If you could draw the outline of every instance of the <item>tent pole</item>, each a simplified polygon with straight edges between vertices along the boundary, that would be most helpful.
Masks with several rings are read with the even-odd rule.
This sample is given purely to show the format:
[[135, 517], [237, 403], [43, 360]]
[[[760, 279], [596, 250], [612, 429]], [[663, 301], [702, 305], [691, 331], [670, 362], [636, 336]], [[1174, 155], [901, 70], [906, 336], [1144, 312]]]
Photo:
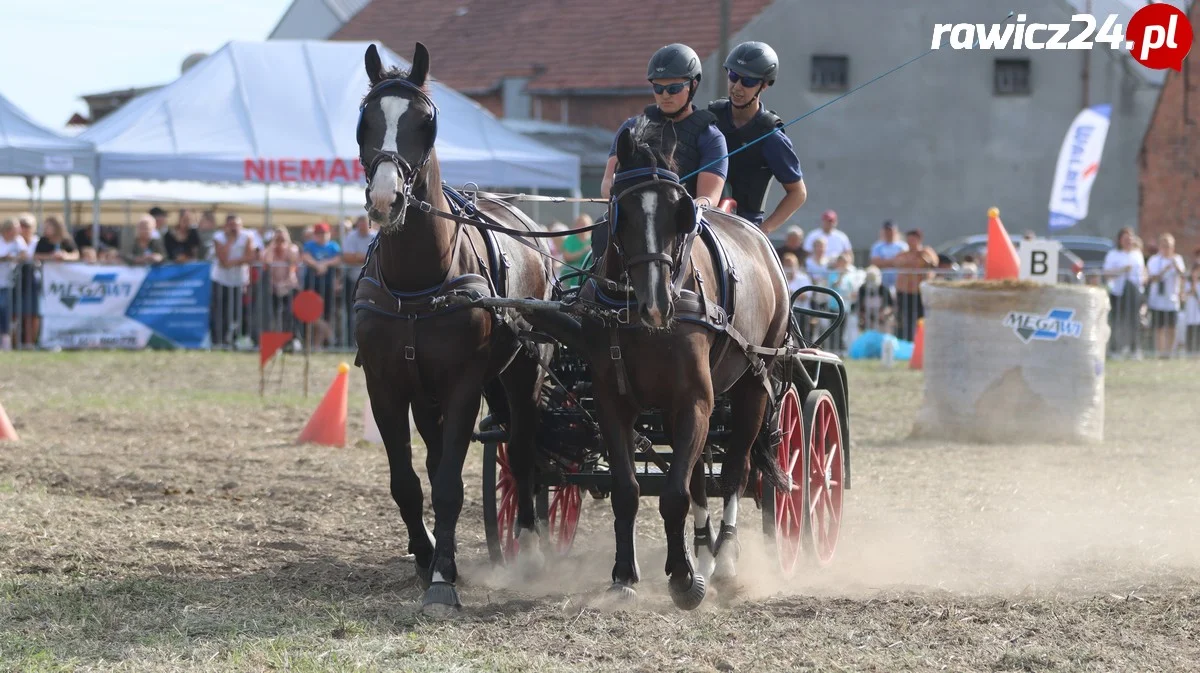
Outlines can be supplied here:
[[265, 184], [264, 201], [264, 223], [263, 228], [269, 230], [271, 226], [270, 186], [270, 183]]
[[100, 189], [94, 187], [94, 194], [92, 206], [92, 241], [93, 247], [99, 254], [100, 238], [101, 200], [100, 193]]
[[[532, 203], [532, 208], [533, 214], [532, 218], [535, 222], [540, 223], [540, 210], [539, 201], [535, 198]], [[533, 195], [535, 197], [539, 195], [539, 191], [536, 187], [531, 189]]]
[[36, 212], [35, 234], [41, 234], [41, 223], [43, 219], [44, 211], [44, 190], [45, 176], [40, 176], [38, 179], [38, 192]]
[[344, 242], [344, 228], [342, 225], [345, 219], [344, 188], [344, 184], [339, 184], [339, 197], [338, 220], [337, 234], [339, 243]]
[[71, 202], [69, 176], [64, 175], [64, 214], [63, 223], [66, 235], [70, 235], [71, 229]]
[[[572, 216], [573, 220], [578, 219], [581, 211], [581, 203], [577, 200], [572, 203]], [[571, 196], [576, 199], [582, 198], [581, 190], [578, 185], [571, 190]]]

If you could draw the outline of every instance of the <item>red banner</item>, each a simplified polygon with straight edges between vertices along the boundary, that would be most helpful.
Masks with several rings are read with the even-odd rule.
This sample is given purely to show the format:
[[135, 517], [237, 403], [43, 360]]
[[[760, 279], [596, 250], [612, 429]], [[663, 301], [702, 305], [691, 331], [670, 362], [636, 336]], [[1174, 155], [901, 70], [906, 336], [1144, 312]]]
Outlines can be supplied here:
[[244, 180], [257, 182], [314, 184], [336, 182], [361, 182], [365, 176], [365, 172], [359, 160], [335, 159], [254, 159], [246, 158], [244, 162]]

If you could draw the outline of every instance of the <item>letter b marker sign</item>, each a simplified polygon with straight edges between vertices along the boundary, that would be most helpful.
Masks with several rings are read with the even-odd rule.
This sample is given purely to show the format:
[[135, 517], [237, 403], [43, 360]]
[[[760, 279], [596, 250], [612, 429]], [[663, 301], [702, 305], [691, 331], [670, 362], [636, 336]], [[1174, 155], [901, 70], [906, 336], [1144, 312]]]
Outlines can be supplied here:
[[1053, 284], [1057, 283], [1060, 242], [1052, 239], [1021, 240], [1019, 253], [1020, 261], [1020, 279], [1033, 281], [1044, 284]]

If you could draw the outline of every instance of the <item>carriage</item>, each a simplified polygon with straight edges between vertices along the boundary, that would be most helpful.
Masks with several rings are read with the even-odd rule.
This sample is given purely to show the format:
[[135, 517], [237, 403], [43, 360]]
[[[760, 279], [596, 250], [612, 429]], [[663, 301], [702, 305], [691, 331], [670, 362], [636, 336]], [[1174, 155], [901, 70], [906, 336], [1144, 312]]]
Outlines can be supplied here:
[[[792, 293], [793, 315], [792, 335], [803, 346], [792, 351], [789, 362], [773, 371], [778, 425], [782, 439], [775, 459], [793, 484], [786, 494], [752, 475], [746, 495], [755, 498], [761, 510], [763, 535], [774, 544], [781, 573], [790, 577], [805, 559], [821, 567], [833, 561], [839, 536], [844, 490], [850, 487], [850, 468], [847, 377], [840, 357], [819, 347], [844, 321], [845, 309], [842, 298], [829, 288], [809, 286]], [[537, 440], [537, 508], [545, 545], [561, 556], [570, 552], [577, 532], [584, 496], [603, 500], [610, 492], [612, 479], [608, 465], [608, 456], [596, 426], [588, 363], [566, 345], [559, 344], [541, 395], [541, 417]], [[505, 427], [488, 415], [483, 418], [473, 438], [484, 445], [483, 512], [488, 553], [495, 564], [507, 564], [516, 557], [516, 484], [507, 462]], [[665, 485], [671, 455], [658, 410], [642, 412], [635, 427], [644, 440], [635, 452], [637, 477], [643, 496], [658, 496]], [[729, 399], [718, 395], [703, 456], [707, 494], [717, 497], [729, 428]], [[835, 311], [796, 306], [796, 297], [810, 292], [830, 295]], [[800, 325], [819, 321], [828, 324], [815, 339], [804, 338]], [[535, 332], [526, 336], [537, 341], [548, 338]], [[571, 289], [556, 298], [570, 300]]]

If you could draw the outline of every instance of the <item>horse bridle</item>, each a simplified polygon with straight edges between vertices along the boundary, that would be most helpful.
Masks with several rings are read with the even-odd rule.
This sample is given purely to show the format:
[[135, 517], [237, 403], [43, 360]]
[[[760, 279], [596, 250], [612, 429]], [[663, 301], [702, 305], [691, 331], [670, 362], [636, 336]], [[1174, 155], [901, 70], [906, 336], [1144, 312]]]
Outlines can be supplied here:
[[[678, 190], [690, 200], [690, 196], [676, 173], [660, 168], [637, 168], [615, 173], [613, 180], [614, 186], [626, 181], [647, 177], [651, 179], [638, 182], [615, 193], [610, 200], [608, 209], [609, 229], [609, 239], [622, 263], [624, 275], [628, 277], [630, 268], [643, 264], [662, 263], [668, 267], [668, 278], [672, 278], [683, 262], [683, 251], [689, 247], [684, 244], [676, 245], [674, 255], [665, 252], [643, 253], [630, 257], [622, 250], [617, 231], [617, 223], [618, 207], [620, 200], [631, 193], [660, 184], [667, 184]], [[685, 241], [696, 232], [696, 224], [691, 230], [681, 236]]]
[[395, 194], [400, 206], [397, 215], [393, 218], [389, 217], [389, 224], [401, 227], [404, 223], [409, 203], [413, 197], [413, 188], [417, 176], [428, 162], [436, 141], [438, 126], [438, 107], [426, 93], [417, 85], [405, 79], [396, 78], [384, 80], [375, 85], [368, 93], [360, 107], [360, 112], [356, 130], [356, 138], [361, 150], [363, 130], [363, 118], [365, 110], [370, 103], [382, 97], [386, 91], [398, 86], [409, 90], [432, 108], [432, 123], [433, 135], [419, 163], [413, 166], [397, 152], [386, 151], [378, 148], [373, 148], [376, 154], [369, 164], [362, 162], [367, 183], [365, 191], [367, 209], [371, 209], [370, 185], [379, 166], [385, 162], [391, 162], [396, 168], [401, 181], [400, 189]]

